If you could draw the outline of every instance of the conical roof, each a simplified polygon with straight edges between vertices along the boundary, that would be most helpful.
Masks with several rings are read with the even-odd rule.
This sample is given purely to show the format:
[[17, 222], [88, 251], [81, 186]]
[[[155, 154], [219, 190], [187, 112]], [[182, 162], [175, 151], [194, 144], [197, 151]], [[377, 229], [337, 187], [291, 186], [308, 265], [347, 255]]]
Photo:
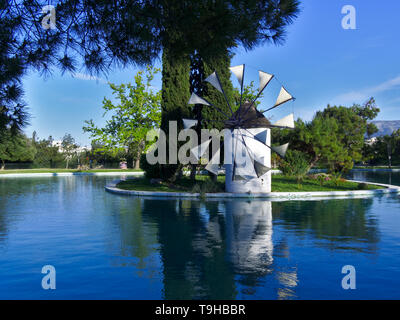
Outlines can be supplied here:
[[245, 102], [233, 115], [231, 119], [227, 123], [226, 127], [230, 128], [233, 127], [230, 123], [233, 123], [230, 121], [234, 119], [239, 120], [239, 118], [241, 123], [240, 127], [245, 128], [269, 128], [271, 125], [270, 121], [260, 112], [256, 109], [254, 105], [249, 102]]

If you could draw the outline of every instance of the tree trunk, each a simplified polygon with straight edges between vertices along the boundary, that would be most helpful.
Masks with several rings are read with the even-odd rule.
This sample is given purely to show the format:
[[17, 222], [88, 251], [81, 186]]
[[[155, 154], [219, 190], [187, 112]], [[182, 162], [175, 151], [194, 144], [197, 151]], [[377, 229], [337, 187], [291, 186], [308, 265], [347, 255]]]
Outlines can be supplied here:
[[313, 168], [320, 159], [320, 155], [317, 155], [317, 157], [316, 155], [310, 164], [307, 171], [308, 172]]
[[134, 169], [139, 170], [140, 168], [140, 161], [142, 149], [142, 143], [140, 143], [140, 146], [139, 146], [137, 151], [136, 158], [134, 161]]
[[5, 168], [5, 162], [2, 158], [1, 162], [2, 162], [0, 170], [4, 170]]
[[140, 168], [140, 160], [138, 157], [134, 162], [134, 169], [139, 170]]
[[196, 164], [192, 164], [191, 167], [190, 179], [191, 181], [195, 181], [197, 166]]

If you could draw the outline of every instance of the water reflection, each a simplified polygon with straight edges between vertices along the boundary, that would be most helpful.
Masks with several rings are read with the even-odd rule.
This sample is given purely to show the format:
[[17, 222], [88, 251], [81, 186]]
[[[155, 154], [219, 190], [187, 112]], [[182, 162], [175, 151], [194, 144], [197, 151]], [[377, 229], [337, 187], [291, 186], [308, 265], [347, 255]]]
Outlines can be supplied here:
[[375, 252], [379, 241], [378, 222], [377, 217], [369, 212], [374, 200], [373, 198], [367, 198], [363, 199], [343, 200], [307, 201], [274, 202], [274, 216], [278, 223], [283, 224], [285, 228], [293, 231], [300, 236], [308, 236], [312, 234], [314, 238], [321, 241], [316, 241], [316, 245], [332, 249], [337, 249], [349, 250], [359, 252]]
[[[72, 298], [78, 295], [87, 298], [140, 298], [193, 299], [275, 299], [320, 298], [320, 293], [325, 289], [327, 298], [341, 297], [342, 292], [335, 291], [341, 266], [349, 262], [359, 263], [372, 288], [394, 288], [399, 279], [397, 269], [384, 273], [375, 270], [385, 270], [385, 266], [398, 264], [398, 238], [393, 219], [399, 207], [399, 199], [390, 197], [338, 200], [273, 202], [261, 200], [238, 199], [207, 201], [182, 199], [172, 200], [148, 198], [124, 197], [104, 192], [105, 179], [93, 177], [65, 177], [57, 178], [0, 180], [0, 276], [0, 286], [6, 287], [12, 279], [25, 285], [11, 290], [15, 296], [34, 298], [43, 293], [38, 291], [32, 270], [37, 270], [37, 265], [54, 261], [64, 270], [65, 284], [64, 290], [56, 290], [59, 298]], [[22, 274], [30, 279], [31, 291], [26, 291], [26, 285], [20, 278]], [[361, 297], [366, 294], [375, 290], [356, 290]], [[397, 293], [386, 292], [389, 298]], [[8, 291], [3, 293], [3, 297], [9, 297]]]
[[272, 240], [272, 218], [271, 203], [267, 201], [248, 202], [244, 201], [230, 201], [226, 202], [212, 201], [203, 203], [189, 200], [164, 201], [143, 200], [144, 211], [150, 219], [155, 219], [158, 225], [164, 271], [164, 293], [166, 299], [190, 299], [194, 298], [231, 299], [235, 298], [237, 294], [235, 279], [239, 274], [245, 276], [239, 281], [248, 285], [256, 283], [258, 278], [262, 277], [271, 272], [270, 267], [273, 261], [272, 253], [273, 249]]
[[[287, 299], [297, 297], [296, 288], [299, 284], [297, 263], [290, 262], [289, 256], [290, 248], [286, 239], [286, 232], [295, 232], [301, 241], [302, 235], [314, 237], [317, 246], [334, 250], [350, 250], [356, 252], [376, 252], [379, 239], [376, 219], [368, 213], [373, 200], [367, 199], [315, 201], [274, 202], [257, 200], [250, 201], [242, 200], [219, 201], [165, 200], [141, 199], [139, 208], [139, 200], [135, 200], [135, 207], [130, 210], [142, 213], [142, 222], [124, 220], [120, 222], [123, 248], [121, 255], [125, 255], [127, 247], [132, 248], [144, 242], [151, 246], [155, 241], [140, 239], [141, 233], [132, 234], [129, 230], [146, 222], [156, 229], [153, 234], [157, 234], [163, 270], [163, 296], [167, 299], [233, 299], [240, 296], [255, 294], [258, 287], [265, 286], [269, 277], [277, 299]], [[288, 262], [283, 266], [281, 260], [277, 266], [274, 261], [277, 257]], [[136, 252], [130, 252], [135, 256], [141, 256]]]

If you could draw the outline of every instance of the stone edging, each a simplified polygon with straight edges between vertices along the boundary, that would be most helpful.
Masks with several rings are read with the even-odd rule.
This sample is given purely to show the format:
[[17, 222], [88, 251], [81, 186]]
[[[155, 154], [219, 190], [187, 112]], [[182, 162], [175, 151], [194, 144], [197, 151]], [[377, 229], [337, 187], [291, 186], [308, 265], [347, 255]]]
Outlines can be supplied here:
[[52, 172], [46, 173], [20, 173], [0, 174], [0, 178], [13, 177], [11, 178], [20, 177], [24, 178], [31, 177], [47, 177], [70, 176], [119, 176], [123, 175], [130, 176], [143, 176], [144, 172], [139, 171], [137, 172], [62, 172], [56, 173], [58, 172], [50, 173]]
[[[276, 192], [252, 194], [246, 193], [206, 193], [205, 198], [217, 198], [221, 199], [226, 198], [252, 198], [275, 199], [279, 200], [327, 198], [331, 197], [336, 198], [352, 198], [378, 195], [394, 193], [400, 193], [400, 187], [398, 186], [361, 181], [350, 180], [353, 182], [371, 184], [386, 187], [386, 189], [366, 190], [342, 191], [327, 191], [305, 192]], [[183, 197], [188, 198], [199, 198], [202, 196], [198, 193], [180, 192], [163, 192], [141, 191], [125, 190], [117, 188], [116, 186], [121, 180], [116, 180], [105, 186], [105, 190], [111, 193], [134, 196], [142, 196], [166, 198], [179, 198]]]

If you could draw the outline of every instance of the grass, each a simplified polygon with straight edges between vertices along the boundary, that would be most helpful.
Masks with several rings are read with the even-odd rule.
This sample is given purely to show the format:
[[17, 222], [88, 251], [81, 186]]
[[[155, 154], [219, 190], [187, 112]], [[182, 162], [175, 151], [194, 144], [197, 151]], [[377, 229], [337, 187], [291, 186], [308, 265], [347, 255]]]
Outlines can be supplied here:
[[94, 172], [132, 172], [141, 171], [143, 170], [127, 169], [129, 170], [115, 169], [92, 169], [88, 170], [68, 169], [50, 169], [43, 168], [39, 169], [10, 169], [0, 170], [0, 174], [13, 174], [34, 173], [68, 173], [89, 172], [93, 173]]
[[[173, 184], [170, 184], [163, 182], [159, 184], [151, 184], [149, 179], [144, 177], [129, 179], [120, 182], [117, 186], [118, 188], [126, 190], [144, 191], [163, 192], [203, 192], [201, 191], [210, 192], [224, 192], [225, 178], [224, 176], [218, 176], [217, 183], [213, 183], [208, 176], [203, 176], [197, 175], [195, 181], [191, 181], [189, 177], [183, 177], [177, 181]], [[206, 191], [205, 188], [208, 187], [214, 191]], [[212, 187], [209, 185], [211, 184], [215, 185]]]
[[[318, 180], [307, 178], [305, 178], [301, 184], [297, 184], [297, 179], [294, 177], [289, 177], [281, 175], [272, 175], [272, 192], [282, 192], [321, 191], [346, 191], [359, 190], [358, 187], [359, 183], [353, 182], [347, 180], [340, 182], [337, 187], [333, 181], [325, 181], [322, 187], [318, 181]], [[373, 185], [367, 184], [367, 190], [381, 189], [384, 187]]]
[[[354, 169], [389, 169], [389, 166], [387, 165], [368, 166], [367, 165], [365, 166], [354, 166], [353, 170]], [[399, 169], [400, 167], [399, 165], [392, 165], [391, 168], [394, 169]]]
[[[116, 187], [126, 190], [164, 192], [224, 192], [225, 176], [218, 176], [217, 183], [213, 183], [208, 176], [196, 176], [196, 181], [191, 181], [189, 177], [184, 177], [172, 184], [168, 184], [164, 182], [160, 184], [151, 184], [149, 180], [144, 177], [130, 179], [120, 182]], [[318, 181], [306, 177], [301, 184], [298, 184], [295, 177], [289, 177], [282, 175], [272, 175], [272, 192], [290, 192], [313, 191], [345, 191], [358, 190], [358, 183], [347, 181], [342, 182], [337, 186], [331, 181], [327, 181], [321, 186]], [[367, 185], [367, 190], [379, 189], [384, 188], [376, 185]]]

